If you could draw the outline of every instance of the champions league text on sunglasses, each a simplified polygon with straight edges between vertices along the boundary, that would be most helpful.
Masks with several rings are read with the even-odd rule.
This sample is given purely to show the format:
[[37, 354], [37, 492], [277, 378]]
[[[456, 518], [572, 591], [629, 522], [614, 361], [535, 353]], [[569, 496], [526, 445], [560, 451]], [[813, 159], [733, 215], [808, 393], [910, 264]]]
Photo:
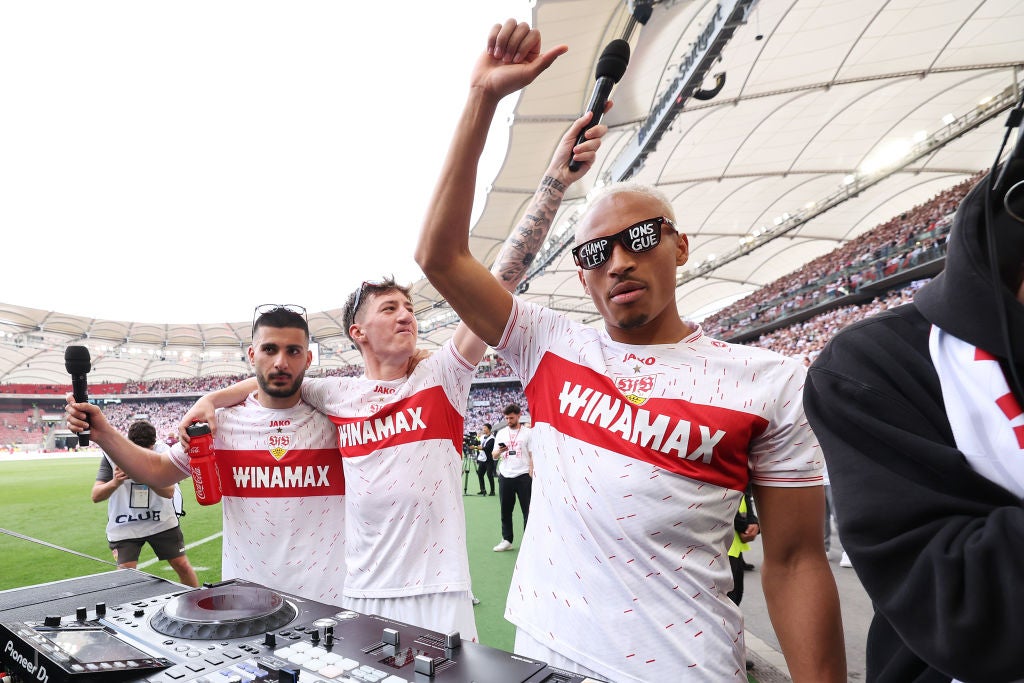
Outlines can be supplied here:
[[615, 243], [619, 242], [632, 253], [641, 253], [654, 249], [661, 241], [661, 226], [666, 225], [675, 232], [675, 225], [668, 217], [660, 216], [641, 221], [628, 227], [617, 233], [584, 242], [571, 250], [576, 265], [586, 271], [601, 267], [610, 259]]

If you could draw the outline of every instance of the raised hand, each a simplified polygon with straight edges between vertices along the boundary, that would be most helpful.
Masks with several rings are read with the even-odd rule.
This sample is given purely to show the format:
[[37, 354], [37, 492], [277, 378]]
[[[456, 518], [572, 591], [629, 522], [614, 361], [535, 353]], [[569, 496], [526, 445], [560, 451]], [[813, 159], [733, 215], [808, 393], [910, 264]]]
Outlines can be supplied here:
[[486, 51], [478, 58], [471, 75], [471, 87], [480, 88], [498, 100], [526, 86], [553, 63], [556, 58], [567, 51], [567, 46], [561, 44], [541, 54], [541, 37], [538, 29], [531, 29], [528, 23], [509, 19], [502, 24], [494, 24], [488, 36]]

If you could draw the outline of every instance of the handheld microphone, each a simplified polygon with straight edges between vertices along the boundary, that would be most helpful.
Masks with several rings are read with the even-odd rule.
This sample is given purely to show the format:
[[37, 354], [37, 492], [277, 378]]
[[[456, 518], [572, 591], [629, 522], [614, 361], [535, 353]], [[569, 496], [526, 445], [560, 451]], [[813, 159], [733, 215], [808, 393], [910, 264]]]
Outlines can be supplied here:
[[[87, 374], [91, 369], [91, 359], [89, 349], [83, 346], [67, 346], [65, 352], [65, 365], [67, 372], [71, 374], [73, 394], [75, 401], [80, 403], [88, 401], [87, 386]], [[79, 446], [89, 446], [90, 431], [87, 429], [79, 434]]]
[[[592, 114], [591, 120], [579, 135], [575, 144], [581, 144], [585, 139], [585, 132], [599, 123], [603, 115], [607, 100], [613, 86], [621, 79], [628, 65], [630, 54], [630, 48], [628, 42], [622, 39], [614, 39], [606, 46], [599, 57], [595, 71], [596, 81], [590, 102], [587, 108]], [[581, 164], [572, 158], [568, 166], [570, 170], [574, 172], [578, 170]]]

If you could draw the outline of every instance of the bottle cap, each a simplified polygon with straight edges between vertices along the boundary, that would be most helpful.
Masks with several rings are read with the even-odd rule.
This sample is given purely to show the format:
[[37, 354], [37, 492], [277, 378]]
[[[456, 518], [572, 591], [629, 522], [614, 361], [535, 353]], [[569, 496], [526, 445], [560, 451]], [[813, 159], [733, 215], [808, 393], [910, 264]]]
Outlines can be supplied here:
[[202, 422], [196, 422], [186, 427], [186, 432], [190, 438], [198, 436], [211, 434], [211, 430], [208, 423]]

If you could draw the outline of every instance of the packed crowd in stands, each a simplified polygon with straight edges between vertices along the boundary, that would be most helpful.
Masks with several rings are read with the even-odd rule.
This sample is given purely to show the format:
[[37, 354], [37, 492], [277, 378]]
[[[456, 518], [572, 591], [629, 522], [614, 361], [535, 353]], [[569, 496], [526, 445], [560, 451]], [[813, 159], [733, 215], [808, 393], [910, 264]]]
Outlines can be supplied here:
[[[131, 380], [123, 383], [101, 382], [92, 382], [89, 386], [90, 396], [105, 396], [109, 395], [130, 396], [157, 394], [182, 394], [199, 395], [231, 385], [251, 375], [239, 375], [165, 379], [142, 381]], [[14, 384], [0, 384], [0, 394], [35, 395], [48, 395], [63, 396], [71, 390], [70, 384], [63, 385], [16, 383]], [[495, 355], [484, 359], [477, 371], [477, 378], [503, 378], [513, 376], [512, 370], [503, 359]], [[314, 369], [309, 376], [330, 376], [353, 377], [361, 375], [363, 371], [362, 365], [351, 365], [343, 367], [327, 369], [320, 373]]]
[[492, 355], [485, 358], [477, 368], [476, 378], [502, 378], [514, 376], [514, 372], [504, 359], [497, 355]]
[[35, 415], [36, 411], [30, 410], [0, 412], [0, 445], [30, 441], [41, 441], [46, 428], [44, 424]]
[[884, 297], [878, 297], [868, 304], [844, 306], [829, 310], [805, 321], [772, 331], [749, 343], [749, 345], [769, 349], [802, 360], [805, 365], [810, 365], [833, 336], [846, 325], [899, 305], [912, 302], [913, 294], [928, 280], [921, 280], [899, 290], [889, 293]]
[[800, 310], [814, 307], [858, 290], [866, 284], [880, 280], [895, 273], [942, 257], [945, 252], [945, 240], [956, 208], [960, 201], [980, 178], [979, 174], [944, 191], [935, 197], [849, 241], [831, 252], [809, 262], [798, 269], [724, 308], [702, 322], [703, 329], [712, 337], [729, 339], [736, 331], [784, 318]]
[[[943, 256], [945, 235], [957, 204], [978, 178], [972, 178], [857, 238], [737, 302], [703, 322], [705, 332], [715, 337], [725, 338], [803, 308], [820, 304], [856, 289], [864, 282], [878, 280], [900, 270]], [[121, 394], [125, 396], [184, 394], [189, 398], [167, 398], [106, 403], [103, 408], [109, 420], [124, 432], [137, 416], [147, 415], [162, 439], [174, 441], [178, 422], [191, 404], [195, 395], [229, 385], [245, 377], [233, 376], [90, 384], [90, 395]], [[834, 334], [852, 322], [912, 300], [913, 294], [927, 280], [920, 280], [864, 304], [833, 307], [811, 318], [767, 333], [750, 344], [793, 356], [810, 365]], [[513, 374], [506, 362], [493, 353], [480, 364], [476, 377], [480, 383], [471, 390], [464, 429], [479, 432], [485, 421], [499, 427], [503, 422], [503, 408], [510, 403], [518, 403], [528, 415], [526, 398], [518, 383], [501, 383]], [[61, 412], [62, 408], [56, 403], [32, 410], [4, 410], [0, 404], [0, 444], [38, 442], [54, 427], [39, 420], [40, 411]], [[64, 395], [71, 386], [51, 385], [9, 384], [0, 386], [0, 394]], [[318, 374], [326, 376], [355, 376], [362, 373], [361, 365], [330, 369]]]
[[[193, 403], [193, 398], [183, 399], [162, 398], [134, 400], [101, 404], [105, 417], [119, 430], [126, 434], [131, 423], [137, 419], [147, 419], [156, 427], [158, 438], [171, 445], [177, 440], [177, 429], [179, 421]], [[477, 386], [471, 390], [465, 424], [466, 431], [480, 432], [485, 421], [499, 426], [504, 424], [503, 410], [509, 403], [517, 403], [528, 413], [526, 398], [516, 382], [506, 386]], [[43, 410], [35, 409], [16, 411], [0, 411], [0, 445], [27, 443], [42, 443], [47, 432], [63, 426], [59, 423], [45, 424], [35, 416], [43, 412], [60, 415], [61, 409], [57, 403]]]
[[234, 375], [230, 376], [218, 376], [140, 381], [129, 381], [124, 383], [122, 393], [129, 395], [152, 394], [173, 394], [188, 393], [201, 394], [225, 387], [248, 377], [248, 375]]
[[124, 402], [116, 404], [107, 404], [102, 407], [104, 415], [110, 423], [123, 433], [127, 433], [129, 427], [136, 419], [145, 419], [154, 425], [158, 438], [169, 444], [177, 442], [178, 423], [194, 402], [192, 399], [154, 399], [150, 400]]
[[465, 431], [475, 431], [480, 433], [483, 423], [489, 423], [493, 425], [495, 431], [505, 424], [504, 420], [503, 411], [506, 406], [512, 403], [520, 405], [524, 414], [529, 414], [525, 396], [521, 388], [517, 385], [497, 387], [491, 386], [475, 386], [471, 389], [469, 397], [469, 406], [466, 414], [465, 423]]

